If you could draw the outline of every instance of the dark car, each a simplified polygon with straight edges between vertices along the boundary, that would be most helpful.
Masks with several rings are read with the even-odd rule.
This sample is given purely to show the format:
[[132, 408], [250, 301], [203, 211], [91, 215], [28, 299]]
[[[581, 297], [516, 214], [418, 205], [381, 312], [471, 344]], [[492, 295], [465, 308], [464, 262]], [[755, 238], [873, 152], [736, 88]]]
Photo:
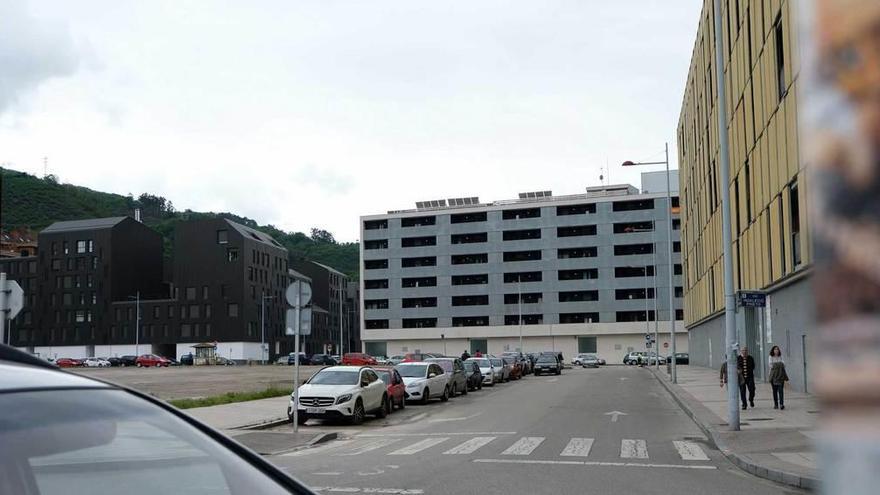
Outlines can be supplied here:
[[181, 355], [180, 360], [179, 360], [181, 365], [193, 365], [193, 356], [192, 352], [187, 354]]
[[[689, 353], [677, 353], [674, 355], [676, 364], [684, 364], [689, 365]], [[672, 357], [671, 355], [667, 358], [667, 362], [671, 362]]]
[[181, 493], [180, 487], [198, 487], [199, 492], [241, 495], [256, 493], [315, 493], [254, 452], [162, 401], [133, 390], [61, 371], [41, 360], [0, 343], [0, 409], [3, 413], [3, 426], [0, 430], [0, 483], [3, 493], [27, 495], [41, 493], [94, 493], [97, 486], [148, 487], [149, 493]]
[[454, 397], [459, 394], [466, 395], [468, 392], [467, 376], [465, 372], [463, 362], [458, 358], [429, 358], [424, 362], [432, 362], [440, 365], [444, 372], [449, 375], [449, 381], [450, 397]]
[[121, 366], [125, 367], [126, 366], [136, 366], [137, 356], [133, 355], [124, 355], [119, 358], [121, 363]]
[[560, 375], [562, 372], [562, 364], [559, 360], [556, 354], [543, 354], [538, 357], [535, 366], [534, 374], [537, 376], [545, 374], [551, 374]]
[[468, 390], [482, 390], [483, 376], [478, 362], [469, 360], [463, 362], [467, 379], [467, 384]]
[[121, 358], [117, 357], [106, 357], [108, 358], [104, 358], [109, 362], [111, 367], [117, 367], [122, 365], [122, 361]]
[[337, 361], [329, 354], [314, 354], [310, 360], [310, 364], [315, 365], [338, 365]]

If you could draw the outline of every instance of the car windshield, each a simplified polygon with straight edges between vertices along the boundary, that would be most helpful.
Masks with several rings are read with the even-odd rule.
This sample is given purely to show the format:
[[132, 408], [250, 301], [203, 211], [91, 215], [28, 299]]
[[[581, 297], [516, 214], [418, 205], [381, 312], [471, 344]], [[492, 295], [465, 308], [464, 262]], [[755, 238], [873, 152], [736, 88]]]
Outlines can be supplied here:
[[472, 360], [468, 360], [471, 362], [474, 362], [478, 364], [481, 368], [487, 368], [491, 366], [491, 364], [488, 359], [476, 359]]
[[404, 366], [399, 366], [398, 371], [402, 377], [425, 377], [427, 371], [428, 365], [408, 365]]
[[309, 380], [308, 384], [319, 385], [354, 385], [358, 384], [359, 372], [355, 371], [339, 370], [326, 369], [318, 372]]
[[557, 359], [551, 356], [542, 356], [538, 358], [537, 363], [542, 364], [557, 364]]
[[430, 361], [439, 365], [444, 371], [448, 372], [452, 372], [453, 368], [453, 364], [452, 361], [444, 360], [439, 360], [435, 361]]
[[498, 358], [492, 358], [494, 359], [490, 359], [491, 363], [495, 366], [503, 366], [502, 359]]

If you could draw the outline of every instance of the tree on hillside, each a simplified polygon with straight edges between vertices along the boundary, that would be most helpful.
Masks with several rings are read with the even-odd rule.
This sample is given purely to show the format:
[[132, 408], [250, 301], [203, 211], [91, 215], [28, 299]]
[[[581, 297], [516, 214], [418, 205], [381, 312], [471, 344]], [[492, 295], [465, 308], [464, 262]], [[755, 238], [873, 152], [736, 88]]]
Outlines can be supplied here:
[[317, 243], [336, 244], [336, 241], [332, 233], [329, 232], [329, 231], [317, 228], [311, 228], [311, 239]]

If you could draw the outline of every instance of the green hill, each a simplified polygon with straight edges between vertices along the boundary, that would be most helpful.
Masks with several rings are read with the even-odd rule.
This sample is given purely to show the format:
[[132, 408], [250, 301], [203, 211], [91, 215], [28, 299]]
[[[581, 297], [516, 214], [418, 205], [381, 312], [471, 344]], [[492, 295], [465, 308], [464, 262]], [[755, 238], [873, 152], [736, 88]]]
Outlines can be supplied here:
[[298, 232], [285, 232], [271, 225], [261, 226], [254, 220], [226, 212], [215, 213], [211, 212], [176, 211], [171, 202], [160, 196], [144, 193], [137, 198], [92, 190], [84, 187], [59, 183], [55, 177], [50, 175], [42, 179], [26, 173], [0, 168], [0, 230], [26, 229], [36, 232], [57, 221], [116, 216], [132, 215], [136, 207], [141, 209], [143, 222], [165, 236], [166, 256], [170, 256], [175, 224], [181, 220], [220, 216], [262, 231], [272, 236], [288, 250], [292, 259], [308, 259], [334, 267], [356, 280], [359, 274], [358, 265], [359, 247], [357, 243], [338, 243], [329, 232], [316, 228], [309, 235]]

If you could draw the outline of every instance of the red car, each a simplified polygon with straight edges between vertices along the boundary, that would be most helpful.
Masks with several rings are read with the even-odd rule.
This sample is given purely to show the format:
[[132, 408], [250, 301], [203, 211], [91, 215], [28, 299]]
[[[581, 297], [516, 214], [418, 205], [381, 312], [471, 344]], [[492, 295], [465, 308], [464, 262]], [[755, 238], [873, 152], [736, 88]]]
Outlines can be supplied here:
[[347, 353], [343, 355], [342, 361], [342, 365], [363, 366], [367, 366], [378, 365], [376, 359], [369, 355], [364, 353]]
[[391, 401], [392, 411], [395, 405], [400, 409], [405, 409], [405, 385], [398, 371], [391, 367], [375, 367], [373, 368], [381, 380], [387, 384], [387, 390], [388, 396]]
[[510, 379], [514, 380], [518, 380], [522, 378], [523, 374], [523, 370], [521, 362], [512, 358], [505, 357], [501, 358], [510, 366]]
[[152, 354], [145, 354], [138, 357], [135, 362], [137, 367], [159, 367], [163, 366], [166, 367], [170, 365], [170, 360], [163, 357]]
[[59, 358], [54, 361], [56, 365], [61, 368], [80, 367], [83, 365], [83, 361], [78, 359], [68, 358]]

